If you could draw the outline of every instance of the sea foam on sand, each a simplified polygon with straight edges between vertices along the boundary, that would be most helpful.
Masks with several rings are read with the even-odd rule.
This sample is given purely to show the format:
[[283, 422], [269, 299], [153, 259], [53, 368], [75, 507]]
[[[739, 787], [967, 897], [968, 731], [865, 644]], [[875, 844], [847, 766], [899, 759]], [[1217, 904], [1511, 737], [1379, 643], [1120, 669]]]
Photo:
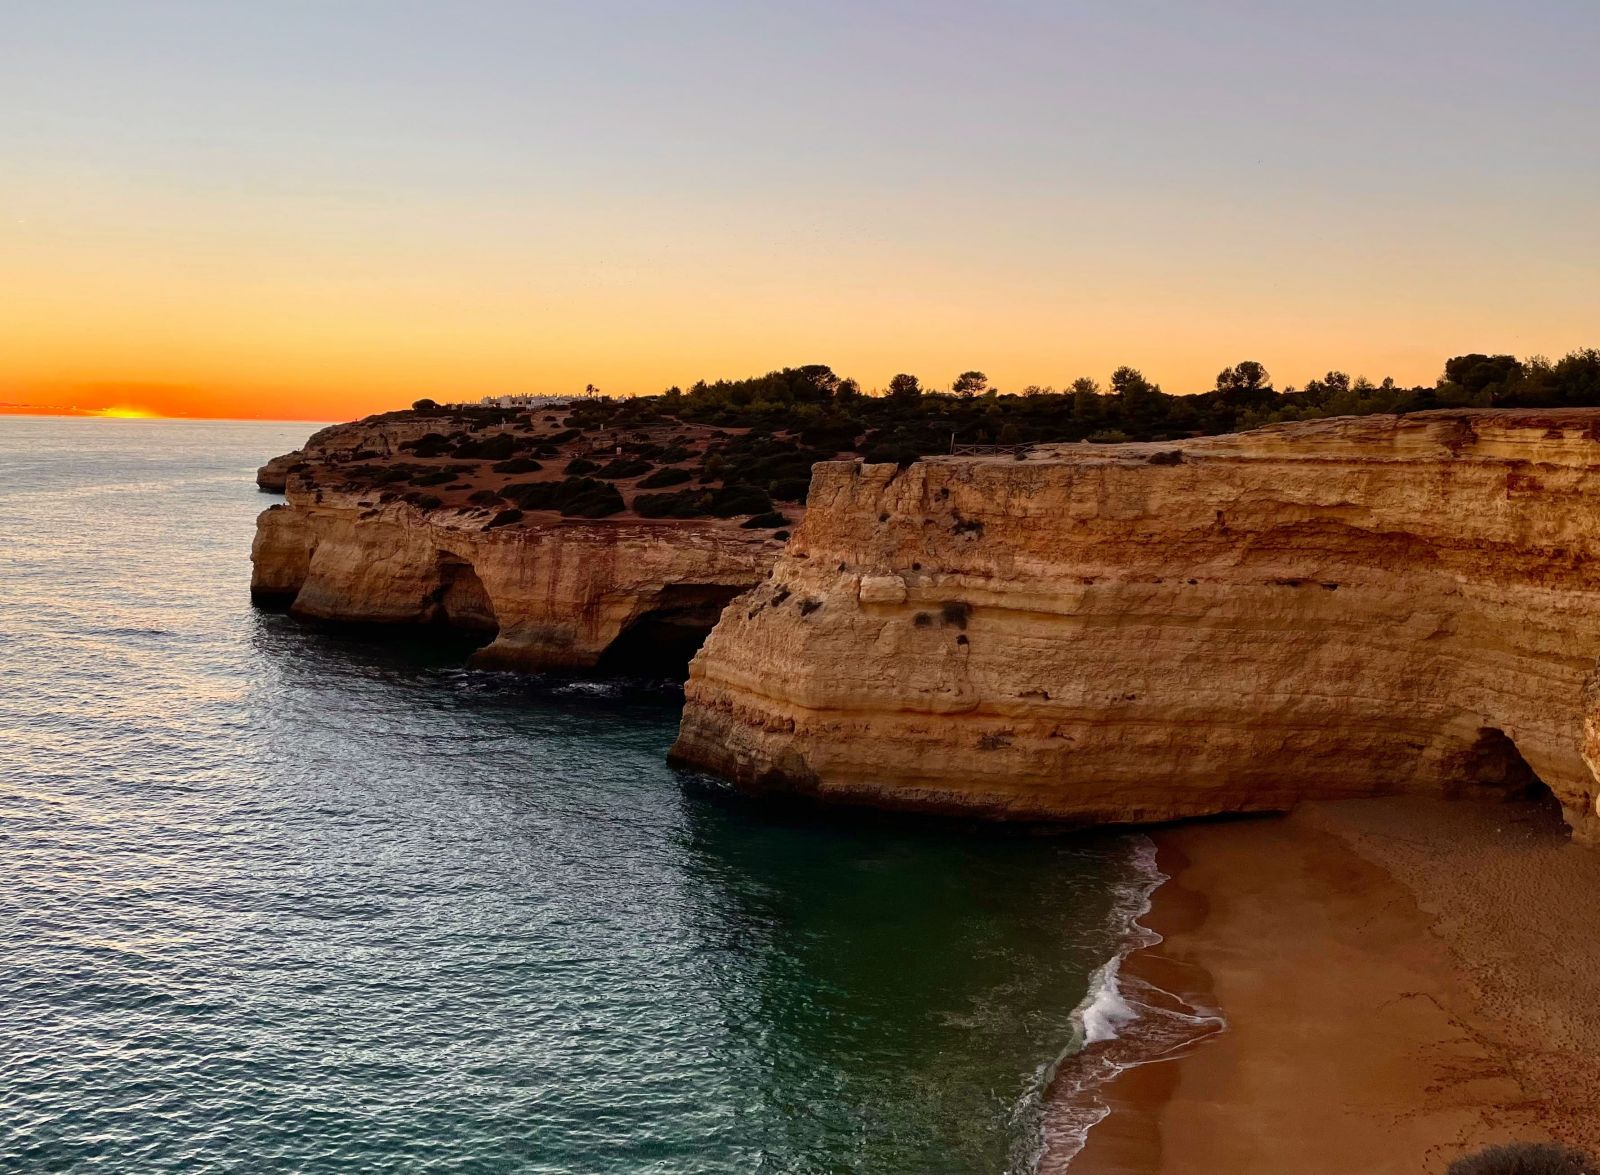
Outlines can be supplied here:
[[1133, 878], [1119, 890], [1112, 918], [1123, 928], [1120, 949], [1091, 976], [1088, 990], [1073, 1014], [1074, 1037], [1062, 1055], [1039, 1075], [1043, 1093], [1040, 1128], [1029, 1167], [1042, 1175], [1061, 1172], [1084, 1147], [1089, 1130], [1110, 1112], [1100, 1091], [1119, 1074], [1136, 1066], [1176, 1058], [1196, 1043], [1226, 1027], [1218, 1010], [1123, 973], [1123, 963], [1131, 953], [1160, 945], [1163, 936], [1139, 922], [1151, 909], [1154, 892], [1169, 879], [1157, 866], [1155, 843], [1141, 835], [1135, 845]]

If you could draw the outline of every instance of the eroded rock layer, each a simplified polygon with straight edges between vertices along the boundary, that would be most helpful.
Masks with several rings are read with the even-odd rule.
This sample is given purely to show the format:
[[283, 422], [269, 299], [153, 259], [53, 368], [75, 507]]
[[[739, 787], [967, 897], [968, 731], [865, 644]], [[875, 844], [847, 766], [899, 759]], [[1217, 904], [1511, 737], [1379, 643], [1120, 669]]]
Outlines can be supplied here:
[[340, 622], [444, 625], [493, 635], [493, 640], [475, 655], [476, 664], [531, 669], [594, 666], [625, 633], [640, 638], [634, 652], [647, 663], [655, 652], [697, 644], [727, 601], [763, 578], [776, 552], [761, 534], [694, 523], [550, 519], [525, 526], [485, 529], [481, 518], [446, 510], [425, 511], [401, 500], [375, 507], [339, 493], [298, 494], [291, 482], [288, 503], [262, 512], [253, 549], [253, 595], [261, 603], [282, 605], [301, 618]]
[[552, 406], [527, 411], [435, 407], [388, 413], [322, 429], [301, 449], [271, 460], [257, 474], [260, 487], [285, 493], [287, 502], [260, 515], [254, 547], [254, 599], [312, 620], [390, 624], [439, 624], [480, 634], [489, 644], [476, 655], [476, 663], [529, 669], [592, 667], [679, 675], [728, 600], [764, 579], [784, 540], [804, 483], [783, 488], [775, 504], [765, 487], [729, 479], [728, 468], [765, 468], [759, 458], [777, 451], [790, 466], [805, 458], [797, 443], [655, 415], [647, 424], [611, 429]]
[[905, 469], [840, 461], [817, 466], [805, 521], [767, 581], [731, 607], [693, 662], [676, 759], [716, 771], [744, 787], [892, 807], [1085, 822], [1144, 821], [1289, 807], [1299, 798], [1547, 784], [1579, 835], [1594, 841], [1598, 735], [1585, 736], [1586, 692], [1600, 646], [1600, 411], [1463, 411], [1322, 421], [1166, 444], [1054, 446], [1015, 458], [930, 458]]

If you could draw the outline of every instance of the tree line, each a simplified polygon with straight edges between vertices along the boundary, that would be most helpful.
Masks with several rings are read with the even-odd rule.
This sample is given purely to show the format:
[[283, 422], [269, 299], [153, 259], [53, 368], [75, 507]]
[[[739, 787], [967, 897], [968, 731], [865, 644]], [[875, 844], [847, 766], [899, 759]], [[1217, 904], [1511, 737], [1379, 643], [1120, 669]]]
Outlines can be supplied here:
[[571, 424], [582, 428], [639, 426], [671, 420], [795, 435], [810, 449], [860, 453], [873, 460], [907, 461], [961, 444], [1017, 445], [1047, 442], [1161, 441], [1238, 431], [1278, 422], [1462, 407], [1600, 407], [1600, 348], [1579, 349], [1559, 359], [1476, 353], [1450, 357], [1433, 385], [1407, 387], [1332, 370], [1300, 387], [1277, 388], [1264, 364], [1246, 360], [1222, 369], [1208, 392], [1171, 395], [1131, 365], [1117, 368], [1105, 383], [1083, 376], [1060, 388], [1030, 385], [1013, 392], [1000, 391], [979, 369], [963, 372], [947, 387], [926, 387], [914, 373], [897, 373], [880, 392], [866, 393], [858, 382], [820, 364], [787, 367], [745, 379], [705, 381], [642, 397], [587, 396], [570, 404]]
[[879, 394], [867, 394], [858, 382], [819, 364], [784, 368], [751, 378], [698, 382], [687, 389], [675, 386], [656, 396], [584, 399], [571, 407], [577, 423], [622, 427], [670, 418], [713, 425], [800, 434], [808, 446], [861, 452], [871, 459], [903, 461], [948, 450], [952, 443], [1009, 445], [1057, 441], [1169, 440], [1242, 430], [1276, 422], [1457, 407], [1600, 407], [1600, 349], [1581, 349], [1558, 360], [1473, 353], [1450, 358], [1433, 385], [1404, 387], [1387, 378], [1378, 383], [1335, 369], [1301, 387], [1276, 388], [1269, 371], [1260, 362], [1244, 361], [1222, 369], [1210, 391], [1171, 395], [1130, 365], [1117, 368], [1105, 384], [1085, 376], [1060, 389], [1032, 385], [1011, 393], [999, 390], [977, 369], [964, 372], [947, 388], [929, 388], [912, 373], [896, 374]]

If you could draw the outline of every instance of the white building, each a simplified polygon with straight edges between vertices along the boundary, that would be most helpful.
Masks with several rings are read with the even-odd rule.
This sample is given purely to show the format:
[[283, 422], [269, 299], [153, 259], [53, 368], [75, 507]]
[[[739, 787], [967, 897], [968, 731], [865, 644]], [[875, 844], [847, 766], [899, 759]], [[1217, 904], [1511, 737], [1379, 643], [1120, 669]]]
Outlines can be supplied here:
[[568, 405], [576, 398], [572, 396], [521, 394], [485, 395], [479, 402], [479, 406], [503, 408], [526, 408], [539, 409], [561, 407]]

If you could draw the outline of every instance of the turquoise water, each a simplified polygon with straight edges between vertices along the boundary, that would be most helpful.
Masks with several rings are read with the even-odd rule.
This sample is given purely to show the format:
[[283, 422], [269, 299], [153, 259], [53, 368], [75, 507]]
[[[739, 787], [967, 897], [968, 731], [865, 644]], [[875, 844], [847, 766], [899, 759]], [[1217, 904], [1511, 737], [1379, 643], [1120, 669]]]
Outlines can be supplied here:
[[1028, 1171], [1037, 1149], [1042, 1075], [1079, 1032], [1073, 1012], [1118, 940], [1114, 906], [1140, 881], [1127, 838], [1028, 836], [773, 813], [730, 800], [707, 782], [664, 766], [680, 700], [670, 686], [525, 678], [463, 670], [461, 647], [319, 632], [249, 608], [247, 555], [255, 514], [272, 500], [254, 491], [253, 466], [311, 431], [296, 425], [0, 418], [0, 1170], [153, 1172], [932, 1173]]

